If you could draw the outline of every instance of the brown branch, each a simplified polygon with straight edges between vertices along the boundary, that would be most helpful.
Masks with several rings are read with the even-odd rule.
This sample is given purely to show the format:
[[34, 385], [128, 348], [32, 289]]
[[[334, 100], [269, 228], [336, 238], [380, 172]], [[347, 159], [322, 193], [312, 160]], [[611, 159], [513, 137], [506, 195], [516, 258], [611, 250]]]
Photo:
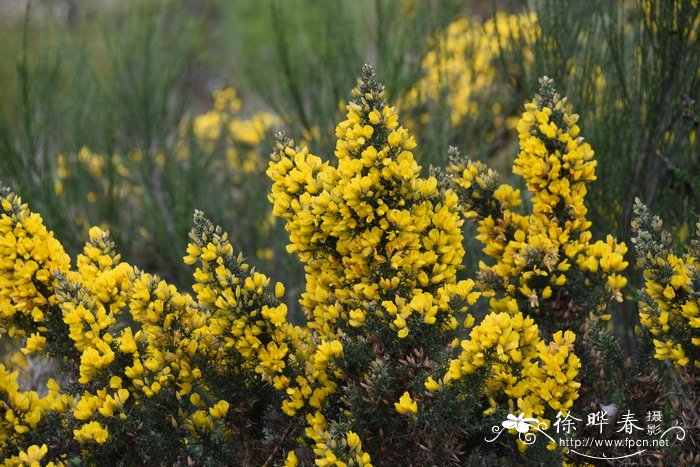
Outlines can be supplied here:
[[281, 435], [276, 442], [274, 447], [271, 453], [264, 463], [262, 467], [266, 467], [270, 466], [274, 459], [282, 444], [287, 437], [294, 423], [294, 419], [292, 418], [287, 426], [285, 430]]

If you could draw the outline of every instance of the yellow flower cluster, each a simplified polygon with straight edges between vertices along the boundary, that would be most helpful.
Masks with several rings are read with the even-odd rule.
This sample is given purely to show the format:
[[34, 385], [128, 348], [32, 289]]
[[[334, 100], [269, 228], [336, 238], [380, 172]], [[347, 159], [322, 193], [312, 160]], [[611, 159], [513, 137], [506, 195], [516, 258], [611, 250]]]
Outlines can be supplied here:
[[[257, 112], [249, 118], [242, 118], [240, 114], [242, 103], [235, 89], [231, 86], [214, 92], [214, 100], [213, 109], [194, 118], [192, 122], [192, 128], [195, 136], [201, 145], [208, 151], [212, 151], [219, 145], [223, 143], [226, 159], [230, 167], [238, 170], [244, 175], [263, 169], [264, 161], [257, 149], [263, 141], [271, 128], [281, 125], [282, 121], [278, 116], [267, 112]], [[180, 154], [187, 150], [184, 140], [180, 148]]]
[[[405, 109], [420, 109], [429, 103], [442, 103], [443, 95], [450, 114], [450, 121], [453, 127], [459, 125], [465, 118], [476, 119], [483, 110], [481, 104], [489, 97], [497, 98], [498, 81], [497, 66], [500, 55], [521, 46], [526, 62], [531, 63], [534, 59], [530, 46], [538, 35], [537, 19], [534, 13], [514, 15], [498, 11], [494, 16], [484, 21], [478, 18], [461, 18], [453, 22], [434, 38], [430, 50], [423, 59], [421, 65], [425, 74], [406, 94], [401, 105]], [[503, 103], [491, 101], [495, 120], [494, 127], [501, 127], [504, 121], [503, 110]], [[423, 113], [420, 118], [422, 124], [426, 123], [429, 117], [427, 113]]]
[[241, 255], [235, 255], [226, 234], [206, 220], [200, 211], [195, 216], [195, 225], [184, 261], [188, 264], [200, 263], [194, 274], [196, 283], [193, 287], [199, 306], [207, 309], [207, 314], [198, 318], [204, 320], [184, 344], [190, 355], [206, 356], [221, 365], [227, 362], [235, 363], [235, 367], [229, 367], [228, 371], [242, 371], [252, 377], [274, 384], [277, 389], [285, 389], [290, 381], [285, 370], [290, 362], [302, 362], [305, 356], [294, 352], [305, 352], [306, 331], [287, 322], [287, 306], [279, 301], [285, 290], [280, 282], [271, 290], [266, 276], [250, 268]]
[[659, 217], [651, 215], [646, 207], [638, 199], [634, 207], [635, 215], [632, 225], [636, 235], [634, 239], [638, 256], [638, 265], [643, 269], [645, 282], [639, 306], [640, 323], [650, 333], [655, 349], [655, 357], [660, 360], [669, 360], [679, 369], [689, 372], [698, 372], [700, 366], [700, 224], [692, 247], [686, 254], [679, 256], [672, 251], [670, 234], [662, 230], [662, 222]]
[[[313, 450], [315, 457], [315, 465], [322, 467], [335, 467], [358, 466], [371, 467], [372, 463], [369, 455], [362, 450], [362, 443], [359, 436], [351, 430], [335, 437], [331, 435], [327, 422], [322, 413], [317, 411], [306, 416], [308, 425], [305, 431], [306, 436], [313, 441]], [[286, 458], [285, 467], [293, 467], [299, 464], [294, 451]]]
[[291, 242], [287, 250], [297, 253], [305, 264], [307, 285], [301, 301], [303, 308], [309, 312], [310, 327], [324, 338], [334, 338], [339, 330], [357, 333], [368, 322], [380, 322], [402, 338], [408, 336], [412, 327], [426, 324], [455, 330], [457, 322], [449, 305], [454, 296], [474, 301], [471, 281], [456, 282], [456, 273], [464, 253], [461, 243], [461, 221], [456, 210], [457, 197], [452, 193], [440, 194], [436, 178], [422, 179], [411, 151], [417, 144], [404, 127], [399, 126], [397, 112], [387, 105], [383, 88], [376, 82], [371, 68], [366, 67], [347, 110], [347, 119], [337, 126], [337, 167], [324, 163], [305, 148], [295, 148], [291, 140], [280, 137], [267, 173], [274, 182], [270, 198], [275, 215], [286, 219]]
[[[288, 397], [282, 402], [282, 411], [289, 416], [293, 416], [308, 403], [312, 409], [321, 409], [327, 397], [336, 391], [337, 385], [333, 377], [341, 374], [333, 365], [333, 361], [343, 355], [343, 346], [339, 340], [324, 341], [308, 347], [303, 373], [295, 378], [294, 383], [286, 390]], [[275, 381], [275, 388], [284, 388], [288, 379], [280, 381]]]
[[[215, 437], [237, 443], [235, 434], [252, 426], [259, 402], [278, 406], [281, 394], [309, 360], [309, 372], [323, 372], [330, 357], [338, 354], [339, 343], [310, 347], [307, 331], [286, 322], [287, 306], [278, 299], [285, 293], [282, 283], [271, 289], [268, 278], [252, 269], [234, 251], [226, 235], [197, 212], [185, 263], [196, 264], [194, 297], [181, 293], [174, 287], [121, 261], [107, 232], [95, 227], [89, 230], [89, 239], [72, 270], [62, 247], [45, 228], [39, 216], [30, 212], [17, 196], [4, 188], [0, 191], [3, 259], [2, 282], [2, 332], [25, 340], [24, 353], [36, 353], [53, 359], [63, 372], [68, 392], [62, 392], [57, 383], [50, 379], [47, 396], [41, 399], [35, 391], [20, 392], [16, 372], [10, 373], [0, 364], [0, 403], [4, 409], [0, 431], [0, 447], [8, 463], [57, 460], [75, 448], [88, 458], [101, 452], [95, 447], [137, 439], [146, 419], [160, 417], [149, 424], [160, 427], [159, 436], [172, 436], [179, 447], [167, 455], [177, 456], [198, 441]], [[64, 447], [28, 445], [28, 432], [54, 430], [67, 439]], [[327, 379], [318, 376], [317, 391], [312, 391], [312, 400], [322, 397]], [[234, 384], [219, 384], [232, 378]], [[272, 387], [281, 393], [272, 397]], [[85, 449], [70, 445], [70, 439]]]
[[48, 336], [45, 335], [47, 322], [58, 317], [51, 315], [56, 301], [53, 291], [55, 283], [53, 272], [68, 270], [71, 261], [60, 244], [46, 228], [39, 214], [30, 212], [26, 204], [22, 204], [21, 199], [7, 188], [0, 185], [0, 332], [19, 337], [30, 336], [26, 350], [31, 353], [44, 347]]
[[[367, 65], [347, 107], [347, 118], [336, 127], [336, 167], [280, 135], [267, 173], [273, 182], [270, 198], [274, 215], [285, 219], [291, 242], [287, 248], [305, 262], [306, 286], [301, 303], [318, 344], [310, 357], [305, 377], [287, 390], [292, 400], [285, 401], [284, 411], [291, 416], [303, 406], [305, 398], [316, 412], [307, 415], [309, 423], [307, 435], [317, 447], [316, 462], [328, 462], [338, 453], [333, 449], [318, 452], [318, 445], [329, 446], [325, 421], [319, 422], [326, 397], [339, 391], [346, 395], [343, 378], [359, 377], [361, 381], [370, 381], [371, 375], [346, 375], [333, 362], [345, 356], [344, 341], [352, 346], [362, 345], [370, 335], [393, 342], [385, 345], [411, 346], [410, 341], [454, 331], [459, 325], [456, 312], [463, 311], [479, 297], [472, 280], [457, 281], [457, 274], [463, 255], [460, 217], [455, 193], [440, 191], [435, 177], [421, 178], [411, 150], [417, 145], [409, 132], [399, 125], [397, 111], [387, 104], [383, 86], [377, 82], [372, 68]], [[463, 319], [469, 326], [474, 320], [469, 316]]]
[[[545, 312], [553, 324], [577, 330], [584, 320], [596, 316], [608, 319], [607, 315], [601, 316], [611, 298], [622, 301], [621, 289], [626, 286], [626, 278], [620, 274], [629, 264], [623, 259], [627, 249], [624, 243], [618, 243], [609, 234], [606, 240], [593, 243], [584, 199], [587, 192], [586, 184], [595, 180], [593, 151], [579, 134], [578, 117], [567, 108], [566, 99], [559, 96], [553, 88], [551, 80], [543, 78], [539, 93], [533, 101], [527, 104], [518, 125], [520, 152], [514, 164], [514, 173], [522, 176], [532, 196], [532, 215], [522, 215], [516, 210], [521, 203], [520, 191], [499, 182], [498, 175], [481, 163], [453, 157], [447, 172], [450, 183], [457, 191], [466, 217], [475, 219], [478, 224], [478, 239], [485, 245], [484, 252], [496, 260], [494, 265], [479, 264], [485, 289], [518, 299], [518, 308]], [[582, 293], [585, 288], [596, 290], [599, 296]]]
[[[62, 313], [64, 323], [69, 326], [69, 335], [77, 351], [82, 352], [86, 361], [96, 361], [103, 358], [110, 359], [111, 351], [107, 342], [102, 341], [101, 337], [107, 329], [116, 324], [117, 318], [126, 304], [130, 288], [133, 269], [130, 265], [120, 262], [120, 256], [113, 250], [114, 244], [109, 238], [109, 233], [93, 226], [89, 232], [89, 240], [82, 253], [77, 258], [77, 273], [62, 274], [58, 276], [61, 287], [57, 289], [58, 303]], [[87, 375], [90, 371], [86, 366], [83, 384], [90, 380]], [[84, 352], [90, 348], [89, 354]], [[103, 360], [106, 365], [110, 362]], [[103, 357], [97, 356], [105, 353]]]
[[[48, 450], [46, 444], [39, 446], [31, 444], [22, 450], [16, 447], [24, 445], [42, 420], [48, 418], [50, 414], [62, 414], [72, 405], [72, 397], [61, 393], [61, 389], [54, 379], [50, 379], [46, 385], [47, 395], [41, 398], [36, 391], [21, 391], [17, 380], [18, 376], [17, 371], [9, 372], [4, 365], [0, 363], [0, 406], [3, 414], [0, 418], [0, 452], [7, 456], [3, 460], [5, 465], [13, 466], [26, 465], [38, 465]], [[43, 465], [55, 465], [51, 462]]]
[[[555, 333], [549, 345], [540, 338], [540, 331], [532, 318], [526, 317], [516, 311], [488, 314], [481, 323], [472, 329], [469, 338], [460, 342], [461, 351], [457, 358], [450, 361], [448, 370], [442, 380], [442, 385], [452, 385], [485, 368], [487, 377], [483, 387], [483, 395], [489, 400], [489, 407], [484, 414], [496, 413], [498, 407], [508, 406], [510, 411], [517, 410], [529, 417], [545, 418], [545, 410], [549, 408], [552, 415], [558, 411], [567, 412], [578, 397], [579, 382], [575, 381], [581, 365], [577, 356], [573, 353], [574, 333], [570, 331]], [[425, 386], [430, 390], [439, 390], [441, 385], [430, 379]], [[508, 302], [510, 308], [517, 308], [513, 299]]]

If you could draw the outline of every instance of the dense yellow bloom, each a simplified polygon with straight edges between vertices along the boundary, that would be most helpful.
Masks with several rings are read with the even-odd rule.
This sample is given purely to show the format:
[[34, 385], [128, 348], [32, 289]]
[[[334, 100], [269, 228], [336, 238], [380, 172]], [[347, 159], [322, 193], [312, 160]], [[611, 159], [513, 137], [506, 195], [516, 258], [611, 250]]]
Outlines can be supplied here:
[[[587, 184], [595, 180], [594, 152], [579, 134], [578, 116], [570, 112], [567, 102], [556, 93], [549, 79], [543, 77], [539, 93], [532, 102], [527, 103], [518, 125], [520, 151], [514, 163], [514, 173], [522, 176], [532, 197], [532, 214], [522, 215], [517, 209], [521, 203], [520, 191], [500, 182], [498, 174], [481, 163], [452, 157], [445, 179], [458, 192], [465, 217], [477, 221], [478, 238], [484, 245], [484, 252], [495, 260], [494, 265], [480, 264], [481, 284], [486, 290], [517, 299], [520, 309], [530, 309], [541, 314], [552, 314], [561, 326], [577, 329], [592, 316], [608, 317], [602, 314], [610, 298], [622, 301], [621, 289], [628, 283], [620, 274], [628, 265], [624, 258], [628, 248], [608, 234], [606, 240], [593, 242], [584, 199], [587, 192]], [[582, 286], [594, 290], [594, 297], [575, 296], [568, 309], [562, 309], [565, 297]], [[583, 310], [595, 310], [591, 316]]]
[[91, 347], [86, 349], [81, 356], [80, 375], [79, 383], [85, 384], [91, 381], [94, 375], [101, 369], [108, 367], [110, 363], [114, 360], [114, 353], [109, 345], [102, 340], [96, 339], [95, 342], [95, 347]]
[[[534, 57], [530, 48], [539, 32], [535, 14], [512, 15], [498, 11], [495, 16], [483, 21], [478, 18], [461, 18], [451, 23], [433, 39], [433, 43], [430, 50], [423, 59], [421, 64], [425, 74], [405, 96], [401, 107], [410, 108], [419, 108], [427, 103], [446, 105], [450, 112], [450, 122], [454, 127], [467, 118], [478, 118], [480, 111], [480, 104], [487, 96], [497, 98], [497, 61], [501, 54], [519, 47], [524, 51], [525, 59], [529, 62], [533, 61]], [[496, 110], [496, 125], [502, 124], [503, 116]], [[429, 117], [426, 113], [421, 118], [421, 123], [426, 123]], [[498, 110], [501, 104], [496, 101], [493, 106]]]
[[55, 311], [51, 306], [56, 302], [52, 292], [55, 281], [54, 273], [68, 270], [70, 262], [61, 245], [46, 228], [38, 214], [30, 212], [26, 204], [22, 204], [21, 199], [8, 189], [0, 185], [0, 327], [4, 328], [10, 336], [18, 336], [32, 335], [27, 352], [35, 352], [45, 344], [42, 331], [44, 325]]
[[[398, 114], [387, 102], [383, 86], [377, 82], [372, 67], [366, 66], [347, 106], [346, 119], [337, 125], [335, 153], [337, 164], [329, 164], [280, 134], [267, 174], [274, 182], [269, 199], [273, 206], [273, 214], [284, 219], [290, 240], [287, 251], [296, 253], [305, 266], [306, 286], [301, 301], [316, 343], [310, 350], [304, 374], [290, 382], [281, 410], [291, 417], [306, 408], [324, 410], [329, 396], [345, 398], [348, 390], [344, 378], [357, 378], [361, 384], [369, 384], [373, 369], [361, 375], [346, 375], [341, 367], [349, 364], [345, 343], [351, 348], [376, 340], [376, 369], [384, 359], [391, 359], [384, 347], [404, 345], [407, 352], [413, 341], [429, 335], [436, 340], [455, 331], [459, 326], [458, 314], [474, 304], [479, 295], [472, 280], [457, 280], [457, 274], [464, 254], [457, 196], [451, 191], [442, 191], [435, 177], [422, 178], [412, 152], [416, 145], [415, 138], [399, 123]], [[314, 454], [318, 465], [349, 464], [348, 456], [337, 449], [343, 444], [338, 438], [329, 436], [319, 413], [310, 419], [306, 434], [315, 444]], [[416, 402], [400, 398], [406, 388], [396, 387], [397, 411], [414, 415], [417, 410]], [[352, 425], [352, 410], [346, 410], [340, 417]], [[354, 445], [357, 439], [351, 435], [344, 443]], [[353, 457], [356, 462], [369, 462], [358, 454]], [[467, 315], [463, 322], [468, 325], [474, 320]]]
[[655, 350], [655, 358], [670, 361], [678, 368], [692, 374], [700, 369], [700, 292], [696, 289], [700, 276], [700, 248], [700, 223], [696, 237], [689, 251], [682, 256], [677, 256], [670, 248], [670, 235], [662, 230], [662, 222], [659, 217], [651, 216], [646, 207], [637, 200], [635, 207], [635, 218], [632, 224], [636, 235], [635, 241], [638, 257], [638, 264], [643, 268], [645, 282], [639, 307], [640, 324], [650, 333]]
[[[76, 442], [102, 445], [115, 436], [119, 444], [141, 428], [132, 421], [142, 419], [156, 407], [168, 426], [189, 432], [191, 437], [208, 436], [231, 437], [235, 431], [221, 423], [231, 414], [229, 397], [240, 397], [240, 393], [216, 394], [208, 381], [226, 378], [240, 379], [245, 390], [255, 395], [268, 385], [284, 392], [313, 349], [304, 330], [288, 323], [286, 306], [277, 299], [285, 293], [283, 284], [270, 289], [268, 279], [235, 256], [226, 236], [198, 213], [188, 252], [188, 263], [199, 263], [194, 290], [196, 299], [172, 286], [121, 261], [107, 232], [93, 227], [82, 253], [77, 258], [75, 270], [70, 270], [67, 256], [40, 221], [14, 194], [2, 188], [4, 249], [3, 308], [2, 324], [16, 336], [28, 336], [23, 352], [60, 357], [59, 362], [69, 368], [71, 395], [64, 394], [54, 380], [48, 382], [48, 394], [41, 399], [35, 391], [19, 391], [18, 372], [9, 372], [0, 364], [0, 396], [6, 409], [0, 424], [0, 449], [26, 461], [47, 453], [24, 442], [33, 430], [57, 429], [55, 414], [63, 414], [66, 434]], [[12, 276], [30, 261], [32, 266], [23, 281], [37, 287], [24, 296], [33, 301], [25, 316], [15, 287], [22, 282]], [[314, 387], [303, 387], [303, 398], [318, 406], [334, 387], [325, 374]], [[315, 372], [327, 369], [329, 359], [343, 349], [336, 343], [326, 347], [320, 345]], [[126, 311], [138, 327], [125, 326], [120, 316]], [[238, 399], [234, 419], [238, 424], [241, 411]], [[62, 453], [48, 450], [52, 459]], [[218, 401], [207, 407], [207, 400]], [[19, 244], [14, 237], [23, 235]]]
[[[573, 350], [574, 334], [570, 331], [556, 333], [549, 344], [541, 340], [538, 327], [531, 318], [526, 318], [520, 312], [513, 314], [503, 312], [488, 314], [482, 322], [471, 331], [469, 338], [460, 342], [461, 351], [457, 358], [450, 362], [448, 370], [443, 379], [444, 384], [453, 385], [475, 373], [480, 368], [488, 368], [489, 377], [485, 382], [485, 395], [491, 406], [485, 413], [495, 413], [497, 405], [507, 403], [511, 407], [516, 407], [527, 416], [543, 418], [549, 406], [550, 413], [570, 408], [578, 396], [579, 383], [575, 381], [581, 365]], [[431, 382], [431, 386], [437, 389], [435, 382]]]
[[25, 347], [22, 350], [23, 353], [29, 354], [39, 352], [43, 349], [46, 343], [46, 337], [43, 336], [37, 333], [33, 333], [27, 338]]
[[265, 381], [272, 382], [275, 377], [281, 376], [294, 356], [289, 348], [298, 349], [306, 338], [306, 334], [302, 329], [287, 322], [287, 309], [285, 303], [280, 303], [276, 295], [282, 293], [283, 285], [271, 290], [268, 277], [251, 269], [243, 260], [242, 255], [235, 255], [227, 236], [203, 217], [200, 212], [195, 217], [195, 228], [191, 236], [193, 242], [188, 247], [188, 255], [184, 261], [190, 264], [201, 263], [194, 275], [196, 282], [193, 288], [199, 304], [209, 310], [208, 316], [202, 316], [192, 335], [195, 339], [188, 339], [183, 348], [191, 356], [198, 352], [216, 359], [229, 359], [241, 360], [240, 369], [256, 373]]
[[104, 444], [109, 437], [109, 432], [100, 423], [93, 421], [83, 425], [80, 429], [76, 429], [73, 433], [76, 440], [81, 443], [95, 442], [99, 444]]
[[9, 372], [4, 365], [0, 363], [0, 404], [3, 410], [0, 419], [0, 452], [7, 456], [5, 462], [9, 465], [39, 465], [38, 461], [42, 460], [47, 451], [46, 446], [30, 445], [27, 441], [33, 431], [37, 429], [47, 417], [59, 415], [64, 412], [71, 406], [73, 401], [72, 397], [61, 393], [61, 388], [52, 378], [46, 384], [47, 394], [41, 398], [37, 392], [20, 390], [17, 371]]
[[[372, 71], [367, 68], [347, 107], [347, 118], [336, 127], [338, 167], [324, 163], [305, 148], [295, 148], [290, 140], [281, 137], [267, 173], [274, 182], [270, 197], [275, 215], [286, 219], [291, 242], [287, 250], [297, 253], [306, 266], [307, 288], [302, 297], [303, 308], [309, 312], [310, 327], [324, 337], [331, 337], [340, 329], [361, 329], [369, 321], [378, 320], [395, 331], [399, 337], [406, 337], [417, 322], [454, 329], [456, 322], [442, 295], [454, 294], [467, 298], [474, 283], [463, 281], [458, 289], [440, 287], [453, 284], [463, 253], [460, 228], [462, 223], [456, 212], [457, 199], [452, 193], [440, 194], [435, 178], [422, 179], [411, 151], [416, 145], [415, 140], [399, 123], [396, 111], [386, 103], [383, 88], [377, 84]], [[402, 290], [414, 291], [409, 295], [395, 292]]]
[[492, 313], [470, 333], [470, 339], [461, 342], [462, 352], [450, 365], [442, 383], [453, 384], [474, 374], [477, 369], [486, 367], [490, 376], [485, 384], [489, 407], [485, 413], [492, 414], [505, 405], [512, 411], [516, 407], [527, 416], [547, 420], [559, 411], [566, 412], [579, 397], [579, 371], [586, 375], [599, 369], [584, 367], [574, 351], [575, 336], [571, 330], [581, 331], [576, 348], [583, 352], [594, 349], [593, 336], [604, 332], [603, 322], [611, 317], [603, 313], [611, 299], [622, 301], [622, 290], [628, 282], [621, 274], [629, 264], [624, 257], [628, 248], [608, 234], [605, 240], [593, 241], [585, 203], [588, 184], [595, 180], [594, 152], [580, 135], [577, 115], [573, 114], [565, 99], [558, 95], [549, 79], [543, 77], [538, 95], [527, 104], [517, 126], [521, 149], [514, 163], [513, 173], [522, 176], [531, 197], [532, 213], [521, 214], [521, 191], [500, 182], [499, 175], [482, 163], [467, 160], [454, 153], [442, 181], [457, 191], [464, 216], [477, 222], [478, 239], [493, 262], [479, 264], [480, 283], [485, 295], [491, 295]]

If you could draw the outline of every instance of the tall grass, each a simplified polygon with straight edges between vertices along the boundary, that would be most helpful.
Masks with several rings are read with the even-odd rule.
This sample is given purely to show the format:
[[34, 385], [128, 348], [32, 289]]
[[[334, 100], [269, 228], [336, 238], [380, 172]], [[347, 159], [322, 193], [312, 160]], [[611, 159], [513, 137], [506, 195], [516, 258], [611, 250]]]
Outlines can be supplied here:
[[110, 7], [80, 7], [72, 23], [29, 2], [23, 24], [17, 25], [13, 51], [16, 62], [12, 93], [0, 119], [0, 167], [4, 183], [11, 183], [29, 202], [41, 208], [48, 224], [73, 252], [83, 243], [89, 225], [107, 225], [129, 260], [142, 267], [158, 271], [164, 277], [182, 285], [191, 281], [181, 262], [194, 208], [203, 210], [236, 235], [234, 243], [252, 254], [266, 245], [251, 230], [252, 219], [261, 224], [267, 210], [263, 166], [245, 185], [237, 184], [221, 170], [222, 151], [206, 150], [193, 139], [191, 124], [197, 110], [211, 106], [209, 50], [211, 12], [218, 7], [215, 2], [205, 2], [203, 6], [184, 1], [150, 1]]

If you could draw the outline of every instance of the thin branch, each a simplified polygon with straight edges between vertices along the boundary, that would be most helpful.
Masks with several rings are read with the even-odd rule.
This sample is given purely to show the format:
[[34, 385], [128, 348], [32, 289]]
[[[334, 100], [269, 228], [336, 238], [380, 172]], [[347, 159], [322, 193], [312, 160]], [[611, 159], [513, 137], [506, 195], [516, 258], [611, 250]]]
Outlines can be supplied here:
[[271, 453], [264, 463], [262, 467], [266, 467], [270, 466], [274, 459], [282, 444], [288, 437], [289, 432], [294, 424], [294, 419], [291, 419], [286, 428], [284, 432], [283, 432], [275, 443], [275, 445]]

